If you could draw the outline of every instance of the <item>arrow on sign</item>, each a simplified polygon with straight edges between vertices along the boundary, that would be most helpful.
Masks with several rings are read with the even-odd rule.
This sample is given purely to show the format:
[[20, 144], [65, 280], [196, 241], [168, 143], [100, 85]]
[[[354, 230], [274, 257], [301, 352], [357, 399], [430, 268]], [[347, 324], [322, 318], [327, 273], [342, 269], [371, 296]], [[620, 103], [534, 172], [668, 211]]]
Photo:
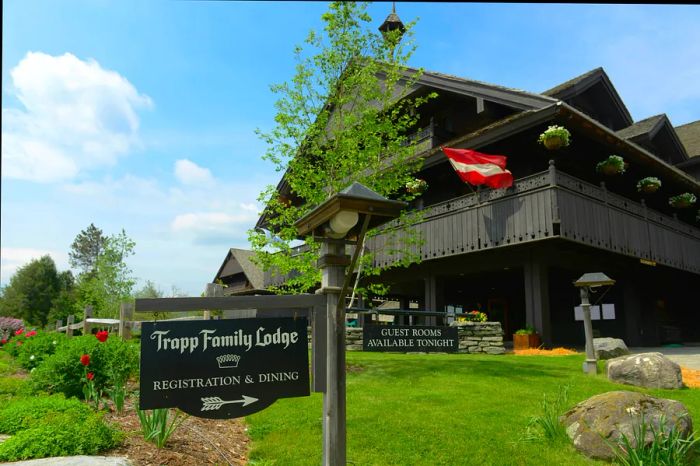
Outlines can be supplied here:
[[225, 401], [218, 397], [207, 397], [201, 398], [203, 405], [201, 411], [219, 410], [224, 404], [242, 403], [243, 408], [244, 407], [258, 401], [258, 399], [253, 397], [242, 395], [243, 398], [240, 400], [235, 400]]

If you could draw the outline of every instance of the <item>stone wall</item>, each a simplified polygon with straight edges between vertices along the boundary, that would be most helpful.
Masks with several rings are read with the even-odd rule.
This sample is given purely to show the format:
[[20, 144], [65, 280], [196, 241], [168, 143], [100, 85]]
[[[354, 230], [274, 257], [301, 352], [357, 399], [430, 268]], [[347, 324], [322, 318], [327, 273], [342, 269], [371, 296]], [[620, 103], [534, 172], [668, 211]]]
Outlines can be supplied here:
[[454, 322], [450, 325], [458, 327], [459, 343], [459, 353], [474, 353], [501, 354], [505, 353], [503, 341], [503, 332], [500, 322]]

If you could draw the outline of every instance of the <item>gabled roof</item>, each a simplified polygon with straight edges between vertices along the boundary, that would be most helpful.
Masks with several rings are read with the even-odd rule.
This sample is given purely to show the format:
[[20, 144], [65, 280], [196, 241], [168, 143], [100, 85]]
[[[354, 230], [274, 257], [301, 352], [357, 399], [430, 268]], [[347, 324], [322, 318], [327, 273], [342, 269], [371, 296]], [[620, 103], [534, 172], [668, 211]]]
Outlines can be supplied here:
[[665, 115], [663, 114], [659, 114], [639, 121], [623, 129], [616, 132], [618, 136], [627, 139], [633, 139], [639, 136], [647, 134], [652, 137], [656, 134], [663, 124]]
[[243, 272], [254, 289], [264, 289], [264, 275], [262, 270], [249, 259], [254, 255], [253, 251], [235, 248], [231, 248], [213, 280], [213, 282], [223, 277]]
[[[443, 90], [486, 100], [522, 110], [539, 109], [555, 103], [556, 99], [546, 96], [517, 89], [510, 88], [436, 72], [423, 70], [422, 74], [416, 84]], [[414, 74], [419, 70], [412, 68], [407, 68], [406, 74], [409, 76]]]
[[[541, 94], [560, 100], [569, 102], [571, 104], [575, 98], [583, 96], [587, 91], [591, 90], [597, 85], [603, 89], [608, 98], [607, 102], [610, 106], [610, 110], [614, 110], [617, 114], [618, 118], [617, 128], [622, 128], [633, 123], [633, 120], [628, 110], [606, 73], [602, 67], [598, 67], [548, 90]], [[607, 104], [601, 101], [596, 103], [598, 106]]]
[[616, 132], [617, 135], [623, 138], [648, 147], [655, 152], [657, 156], [661, 157], [675, 164], [685, 161], [688, 157], [687, 152], [666, 114], [659, 114], [639, 121], [628, 127]]
[[687, 151], [689, 157], [700, 157], [700, 120], [676, 127], [675, 128], [676, 133]]

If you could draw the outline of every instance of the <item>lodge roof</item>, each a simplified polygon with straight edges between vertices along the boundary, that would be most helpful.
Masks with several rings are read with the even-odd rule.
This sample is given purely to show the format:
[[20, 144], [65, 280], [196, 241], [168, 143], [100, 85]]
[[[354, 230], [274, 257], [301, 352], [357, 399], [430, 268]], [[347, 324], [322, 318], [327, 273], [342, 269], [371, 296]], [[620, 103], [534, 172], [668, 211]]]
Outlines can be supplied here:
[[264, 289], [264, 275], [262, 270], [255, 264], [251, 261], [251, 257], [255, 254], [250, 250], [231, 248], [216, 274], [213, 281], [214, 282], [222, 277], [236, 274], [243, 272], [254, 289]]
[[689, 157], [700, 157], [700, 120], [679, 126], [674, 128], [679, 138], [685, 147]]
[[[556, 99], [548, 96], [484, 82], [432, 71], [422, 70], [422, 74], [418, 80], [418, 84], [484, 99], [490, 101], [499, 103], [523, 110], [544, 107], [555, 103]], [[408, 67], [406, 75], [414, 75], [418, 69]]]
[[648, 134], [652, 137], [660, 129], [665, 118], [665, 114], [659, 114], [639, 121], [621, 130], [617, 131], [617, 135], [625, 139], [634, 139], [634, 138], [644, 134]]

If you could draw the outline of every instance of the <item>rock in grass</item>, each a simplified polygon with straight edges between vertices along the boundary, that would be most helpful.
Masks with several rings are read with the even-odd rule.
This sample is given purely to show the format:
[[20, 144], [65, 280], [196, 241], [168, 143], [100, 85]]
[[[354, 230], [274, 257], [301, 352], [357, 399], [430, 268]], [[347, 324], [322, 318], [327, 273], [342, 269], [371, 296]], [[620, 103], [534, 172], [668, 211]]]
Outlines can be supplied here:
[[69, 457], [62, 457], [46, 458], [9, 463], [5, 463], [9, 466], [96, 466], [133, 466], [133, 463], [126, 458], [122, 457], [90, 456], [73, 456]]
[[[634, 428], [641, 420], [642, 416], [649, 427], [661, 432], [662, 417], [664, 418], [663, 431], [667, 434], [674, 425], [684, 439], [693, 431], [691, 417], [686, 407], [678, 401], [652, 397], [641, 393], [628, 391], [613, 391], [594, 396], [578, 404], [559, 418], [566, 430], [567, 434], [573, 442], [575, 448], [590, 458], [611, 460], [615, 456], [612, 448], [607, 442], [614, 444], [622, 438], [622, 434], [632, 441]], [[645, 442], [651, 442], [654, 434], [648, 429], [645, 438]]]
[[650, 352], [621, 357], [608, 360], [606, 364], [607, 376], [609, 380], [620, 383], [650, 388], [675, 389], [684, 387], [680, 366], [660, 353], [656, 352]]
[[630, 354], [630, 352], [623, 340], [616, 338], [609, 338], [593, 338], [593, 344], [597, 359], [606, 360]]

